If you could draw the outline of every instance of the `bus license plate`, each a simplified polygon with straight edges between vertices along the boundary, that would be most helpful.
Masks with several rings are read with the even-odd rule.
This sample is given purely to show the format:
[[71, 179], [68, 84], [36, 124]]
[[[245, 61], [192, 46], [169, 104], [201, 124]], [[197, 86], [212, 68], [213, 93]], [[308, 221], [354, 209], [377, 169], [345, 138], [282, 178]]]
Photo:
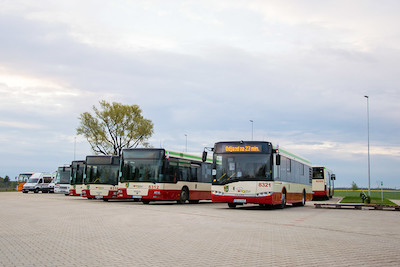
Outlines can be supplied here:
[[132, 198], [139, 199], [141, 199], [143, 197], [139, 195], [133, 195]]
[[95, 199], [103, 199], [103, 196], [99, 195], [95, 196]]
[[236, 203], [246, 203], [246, 199], [233, 199], [233, 202]]

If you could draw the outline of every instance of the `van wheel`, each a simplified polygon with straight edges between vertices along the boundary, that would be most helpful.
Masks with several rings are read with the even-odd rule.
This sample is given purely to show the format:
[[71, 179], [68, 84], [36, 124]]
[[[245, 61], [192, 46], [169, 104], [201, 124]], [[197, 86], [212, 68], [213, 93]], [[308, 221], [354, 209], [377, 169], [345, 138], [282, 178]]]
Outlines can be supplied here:
[[36, 188], [34, 191], [34, 193], [38, 193], [39, 191], [40, 190]]

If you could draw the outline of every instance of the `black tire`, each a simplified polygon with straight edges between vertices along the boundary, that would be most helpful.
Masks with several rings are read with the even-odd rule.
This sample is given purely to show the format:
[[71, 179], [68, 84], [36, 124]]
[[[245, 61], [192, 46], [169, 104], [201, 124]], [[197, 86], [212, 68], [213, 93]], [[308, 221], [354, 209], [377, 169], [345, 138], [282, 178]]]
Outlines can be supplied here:
[[105, 199], [103, 198], [104, 203], [105, 202], [108, 202], [109, 200], [110, 199]]
[[236, 204], [234, 203], [228, 203], [228, 207], [231, 208], [236, 208]]
[[295, 206], [305, 206], [306, 200], [306, 194], [304, 190], [303, 192], [302, 201], [298, 203], [297, 202]]
[[39, 193], [39, 189], [37, 187], [34, 191], [34, 193]]
[[282, 194], [281, 200], [282, 199], [280, 206], [279, 204], [279, 207], [281, 209], [282, 209], [286, 207], [286, 191], [283, 191]]
[[145, 204], [149, 204], [150, 202], [150, 200], [142, 200], [142, 203]]
[[24, 193], [28, 193], [28, 191], [21, 191]]
[[185, 204], [188, 199], [189, 201], [189, 191], [187, 187], [183, 187], [185, 188], [182, 188], [180, 195], [180, 199], [177, 202], [180, 204]]

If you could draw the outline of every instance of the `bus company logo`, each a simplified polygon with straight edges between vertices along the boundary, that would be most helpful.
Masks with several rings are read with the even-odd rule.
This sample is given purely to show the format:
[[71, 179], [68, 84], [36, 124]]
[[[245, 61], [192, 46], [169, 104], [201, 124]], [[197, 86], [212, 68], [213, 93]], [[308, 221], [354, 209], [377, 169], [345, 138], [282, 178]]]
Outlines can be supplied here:
[[251, 192], [248, 190], [246, 190], [242, 187], [238, 187], [237, 190], [238, 193], [243, 193], [243, 194]]
[[228, 186], [224, 186], [224, 190], [225, 192], [229, 192], [229, 186], [227, 185]]

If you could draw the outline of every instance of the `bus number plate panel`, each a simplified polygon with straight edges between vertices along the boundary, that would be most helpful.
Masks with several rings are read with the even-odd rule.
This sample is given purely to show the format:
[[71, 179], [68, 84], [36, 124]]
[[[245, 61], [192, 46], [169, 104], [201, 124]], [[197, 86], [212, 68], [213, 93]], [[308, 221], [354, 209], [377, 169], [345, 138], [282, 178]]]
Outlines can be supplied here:
[[233, 199], [233, 202], [236, 203], [246, 203], [246, 199]]

